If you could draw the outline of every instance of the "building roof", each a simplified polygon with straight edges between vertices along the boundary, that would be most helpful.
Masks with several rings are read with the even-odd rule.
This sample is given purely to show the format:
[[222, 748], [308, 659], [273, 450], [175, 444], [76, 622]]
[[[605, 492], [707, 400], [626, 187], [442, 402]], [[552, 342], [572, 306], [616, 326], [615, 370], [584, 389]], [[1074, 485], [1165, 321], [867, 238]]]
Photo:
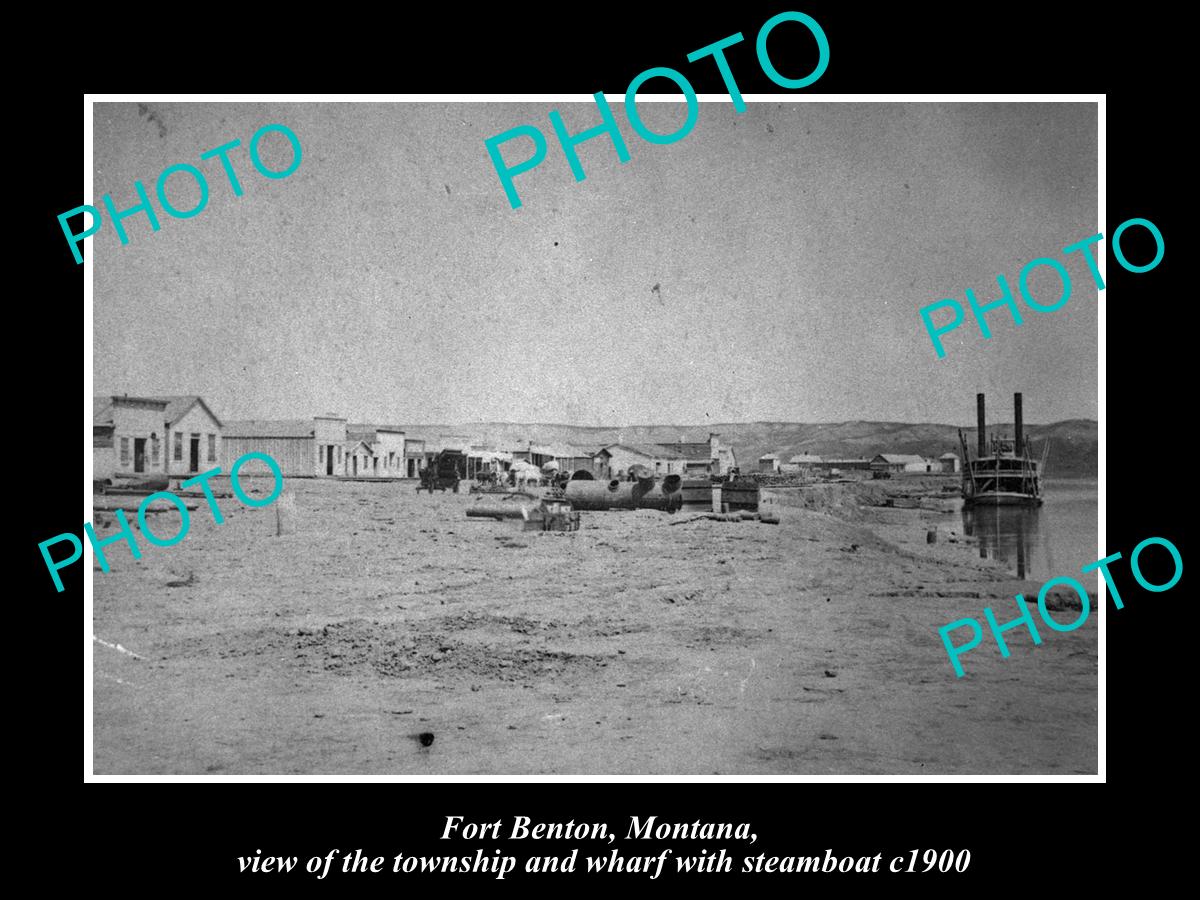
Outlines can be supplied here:
[[110, 425], [114, 424], [112, 411], [114, 406], [119, 402], [141, 405], [160, 406], [165, 410], [168, 402], [165, 398], [151, 397], [133, 397], [126, 395], [106, 395], [93, 397], [93, 425]]
[[223, 436], [227, 438], [245, 438], [249, 437], [268, 438], [312, 438], [314, 434], [314, 425], [312, 420], [239, 420], [226, 422], [223, 427]]
[[541, 444], [530, 442], [525, 446], [509, 452], [518, 453], [527, 452], [539, 455], [552, 457], [558, 459], [590, 458], [594, 455], [594, 451], [565, 443]]
[[396, 434], [406, 434], [402, 428], [386, 425], [376, 425], [361, 423], [347, 424], [346, 429], [348, 435], [356, 436], [369, 442], [375, 440], [378, 433], [382, 432]]
[[887, 463], [892, 464], [925, 463], [925, 459], [919, 455], [911, 454], [878, 454], [872, 461], [881, 459]]
[[179, 395], [138, 397], [109, 395], [94, 397], [93, 425], [113, 424], [112, 411], [115, 402], [130, 401], [137, 403], [162, 404], [165, 424], [172, 425], [180, 419], [197, 403], [201, 404], [220, 428], [224, 426], [199, 395]]
[[173, 424], [183, 417], [193, 406], [199, 403], [217, 424], [221, 428], [221, 422], [199, 395], [172, 395], [152, 398], [168, 403], [163, 417], [167, 425]]
[[959, 459], [956, 454], [951, 452], [947, 452], [938, 457], [940, 459]]
[[112, 397], [108, 396], [98, 396], [93, 398], [93, 426], [114, 424], [112, 413]]
[[778, 455], [773, 453], [765, 454], [758, 459], [762, 460], [766, 460], [779, 459]]
[[799, 454], [791, 457], [789, 462], [794, 464], [809, 463], [822, 463], [823, 461], [821, 456], [809, 454]]
[[612, 444], [602, 448], [598, 452], [610, 451], [614, 448], [618, 448], [644, 456], [651, 459], [684, 459], [684, 456], [673, 449], [673, 445], [633, 444], [623, 443], [625, 444]]
[[352, 439], [343, 443], [343, 447], [348, 451], [355, 451], [361, 445], [369, 455], [375, 455], [374, 452], [370, 446], [366, 441], [359, 439]]

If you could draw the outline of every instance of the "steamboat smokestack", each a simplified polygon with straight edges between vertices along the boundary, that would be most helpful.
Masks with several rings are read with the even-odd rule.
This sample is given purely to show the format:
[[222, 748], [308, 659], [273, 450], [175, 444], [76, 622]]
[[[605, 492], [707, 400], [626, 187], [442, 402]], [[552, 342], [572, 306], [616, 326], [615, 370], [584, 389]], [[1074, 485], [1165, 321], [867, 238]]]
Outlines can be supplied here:
[[980, 459], [987, 456], [985, 426], [985, 395], [982, 393], [977, 393], [977, 444], [978, 450], [977, 454]]
[[1023, 424], [1022, 393], [1014, 393], [1014, 413], [1015, 449], [1018, 456], [1023, 455]]

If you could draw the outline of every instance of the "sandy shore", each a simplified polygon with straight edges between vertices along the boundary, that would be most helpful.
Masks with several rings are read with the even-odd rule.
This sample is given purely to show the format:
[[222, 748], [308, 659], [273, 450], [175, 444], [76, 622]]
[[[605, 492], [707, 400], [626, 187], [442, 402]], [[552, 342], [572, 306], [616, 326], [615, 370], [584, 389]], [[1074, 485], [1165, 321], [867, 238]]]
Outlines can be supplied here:
[[[781, 492], [781, 525], [700, 521], [670, 526], [688, 513], [584, 513], [579, 533], [525, 534], [518, 522], [466, 518], [472, 495], [415, 493], [412, 484], [288, 480], [296, 507], [277, 537], [275, 508], [250, 509], [223, 498], [226, 524], [217, 527], [201, 508], [185, 541], [171, 548], [146, 548], [140, 562], [114, 544], [111, 573], [95, 572], [94, 634], [142, 658], [94, 643], [94, 766], [97, 774], [210, 773], [426, 774], [1093, 773], [1097, 770], [1097, 618], [1069, 634], [1043, 631], [1044, 643], [1035, 648], [1024, 630], [1009, 632], [1012, 657], [1003, 660], [990, 637], [962, 660], [968, 676], [956, 679], [936, 629], [991, 605], [1002, 622], [1017, 615], [1014, 593], [1035, 597], [1039, 584], [1019, 581], [979, 557], [971, 542], [925, 544], [927, 513], [910, 509], [859, 508], [850, 488]], [[424, 731], [435, 735], [429, 748], [415, 738]]]

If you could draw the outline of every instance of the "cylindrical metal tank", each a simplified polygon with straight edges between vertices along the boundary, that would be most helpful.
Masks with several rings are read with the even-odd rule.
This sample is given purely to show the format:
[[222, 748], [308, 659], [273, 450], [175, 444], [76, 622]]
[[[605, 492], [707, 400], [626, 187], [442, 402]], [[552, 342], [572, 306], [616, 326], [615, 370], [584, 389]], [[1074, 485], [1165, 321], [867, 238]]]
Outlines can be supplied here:
[[669, 475], [659, 484], [652, 478], [632, 482], [619, 480], [603, 481], [573, 480], [566, 485], [566, 497], [572, 504], [574, 509], [588, 511], [647, 508], [673, 512], [682, 506], [681, 478], [677, 475]]

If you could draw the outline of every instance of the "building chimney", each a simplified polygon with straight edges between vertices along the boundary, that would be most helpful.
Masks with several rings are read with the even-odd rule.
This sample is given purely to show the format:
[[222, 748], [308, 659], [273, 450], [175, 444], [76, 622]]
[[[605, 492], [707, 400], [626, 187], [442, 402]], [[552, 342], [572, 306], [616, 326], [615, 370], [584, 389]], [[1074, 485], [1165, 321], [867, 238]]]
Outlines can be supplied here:
[[1018, 392], [1014, 394], [1014, 410], [1015, 450], [1018, 456], [1024, 455], [1023, 440], [1023, 421], [1022, 394]]
[[986, 443], [985, 420], [985, 395], [982, 393], [977, 393], [977, 444], [978, 450], [977, 455], [981, 458], [987, 455]]

